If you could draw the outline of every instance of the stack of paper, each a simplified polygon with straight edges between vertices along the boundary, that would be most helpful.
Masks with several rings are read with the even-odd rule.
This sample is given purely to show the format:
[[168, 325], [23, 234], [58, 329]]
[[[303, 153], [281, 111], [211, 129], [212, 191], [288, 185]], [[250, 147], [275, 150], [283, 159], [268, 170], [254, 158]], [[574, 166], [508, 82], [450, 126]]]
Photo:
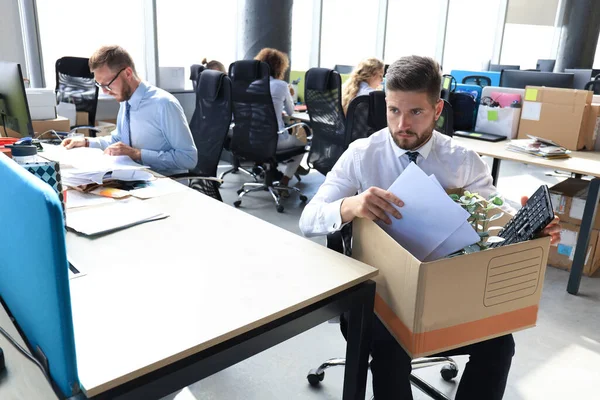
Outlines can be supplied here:
[[69, 228], [86, 235], [93, 235], [106, 233], [144, 223], [168, 217], [168, 215], [140, 201], [133, 202], [117, 202], [107, 205], [86, 208], [76, 211], [69, 212], [67, 215], [66, 223]]
[[512, 151], [525, 153], [550, 159], [569, 158], [570, 151], [563, 147], [551, 141], [544, 139], [528, 135], [531, 139], [525, 139], [513, 140], [508, 144], [506, 148]]
[[144, 181], [151, 180], [154, 176], [149, 172], [144, 170], [148, 168], [135, 162], [128, 156], [112, 156], [106, 155], [101, 149], [87, 148], [78, 148], [67, 150], [61, 146], [44, 145], [44, 152], [40, 154], [46, 158], [59, 162], [61, 166], [62, 176], [62, 184], [73, 187], [94, 183], [101, 184], [107, 180], [114, 179], [126, 181]]
[[396, 209], [403, 215], [401, 219], [391, 218], [393, 224], [389, 225], [380, 222], [381, 227], [392, 237], [414, 256], [421, 261], [431, 261], [444, 257], [479, 241], [479, 236], [467, 220], [471, 215], [451, 199], [436, 179], [434, 175], [428, 176], [415, 164], [411, 163], [388, 189], [404, 202], [404, 206]]

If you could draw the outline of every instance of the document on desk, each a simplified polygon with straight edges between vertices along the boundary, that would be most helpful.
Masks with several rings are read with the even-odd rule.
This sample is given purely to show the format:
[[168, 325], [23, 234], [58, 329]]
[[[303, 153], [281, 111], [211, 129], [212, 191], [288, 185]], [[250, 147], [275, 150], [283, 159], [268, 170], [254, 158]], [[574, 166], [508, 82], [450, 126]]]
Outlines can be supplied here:
[[142, 188], [129, 191], [129, 194], [140, 199], [147, 199], [161, 196], [174, 193], [180, 192], [186, 190], [186, 186], [174, 180], [167, 178], [161, 178], [147, 183], [147, 186]]
[[[469, 213], [453, 201], [445, 192], [434, 178], [428, 177], [416, 164], [411, 163], [388, 189], [403, 201], [405, 205], [397, 210], [404, 216], [399, 220], [392, 218], [392, 225], [379, 224], [384, 230], [414, 256], [421, 261], [423, 261], [458, 230], [467, 220]], [[467, 238], [463, 241], [468, 242], [471, 238]], [[475, 243], [472, 241], [464, 246]]]
[[161, 219], [168, 217], [168, 215], [140, 201], [128, 202], [117, 201], [111, 204], [77, 210], [67, 213], [66, 226], [85, 235], [94, 235], [106, 233], [126, 228], [140, 224]]
[[91, 206], [95, 206], [114, 202], [114, 199], [94, 194], [85, 193], [75, 190], [68, 190], [66, 197], [66, 208], [71, 209]]

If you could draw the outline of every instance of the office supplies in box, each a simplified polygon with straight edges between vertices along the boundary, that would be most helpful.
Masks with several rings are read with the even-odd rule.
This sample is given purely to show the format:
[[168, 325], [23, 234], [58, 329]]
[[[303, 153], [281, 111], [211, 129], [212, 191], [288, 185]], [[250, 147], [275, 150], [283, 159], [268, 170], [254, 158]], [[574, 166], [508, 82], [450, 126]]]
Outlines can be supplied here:
[[[464, 346], [535, 326], [551, 239], [547, 237], [431, 262], [420, 262], [388, 235], [374, 222], [364, 219], [358, 219], [353, 222], [353, 258], [379, 269], [379, 274], [374, 280], [378, 283], [374, 310], [384, 324], [412, 358], [421, 357]], [[511, 217], [505, 215], [494, 223], [504, 225]]]
[[44, 120], [56, 118], [56, 95], [54, 89], [31, 88], [27, 88], [26, 91], [27, 102], [29, 107], [31, 119], [34, 120]]
[[518, 134], [518, 138], [525, 138], [529, 135], [536, 136], [551, 140], [570, 150], [594, 149], [593, 136], [595, 121], [590, 119], [592, 91], [545, 87], [527, 86], [524, 98]]
[[[580, 226], [569, 223], [561, 223], [561, 238], [559, 242], [556, 246], [551, 246], [548, 261], [548, 265], [562, 269], [570, 270], [573, 262]], [[590, 234], [590, 238], [584, 261], [583, 274], [586, 276], [592, 276], [600, 267], [599, 230], [593, 229]]]

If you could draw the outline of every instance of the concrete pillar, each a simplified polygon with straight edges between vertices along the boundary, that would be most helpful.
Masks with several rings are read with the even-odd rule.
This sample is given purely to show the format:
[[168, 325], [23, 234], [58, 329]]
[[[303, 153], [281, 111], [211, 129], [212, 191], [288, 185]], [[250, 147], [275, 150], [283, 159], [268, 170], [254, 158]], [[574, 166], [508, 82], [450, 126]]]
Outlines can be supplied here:
[[555, 71], [564, 71], [565, 68], [580, 68], [589, 69], [593, 67], [594, 58], [600, 32], [600, 1], [594, 0], [565, 0], [565, 11]]

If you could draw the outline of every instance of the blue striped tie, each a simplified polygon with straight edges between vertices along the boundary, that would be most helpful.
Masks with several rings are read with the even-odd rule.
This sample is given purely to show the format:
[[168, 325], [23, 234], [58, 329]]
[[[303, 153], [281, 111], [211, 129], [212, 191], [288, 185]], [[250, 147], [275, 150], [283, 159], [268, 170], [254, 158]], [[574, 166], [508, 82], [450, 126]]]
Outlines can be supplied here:
[[405, 153], [407, 154], [409, 159], [409, 163], [412, 162], [414, 162], [416, 165], [417, 161], [416, 163], [419, 153], [420, 152], [413, 152], [409, 151]]
[[130, 105], [127, 101], [126, 103], [126, 107], [125, 116], [123, 122], [122, 130], [121, 135], [121, 142], [128, 146], [131, 146], [131, 142], [130, 121]]

